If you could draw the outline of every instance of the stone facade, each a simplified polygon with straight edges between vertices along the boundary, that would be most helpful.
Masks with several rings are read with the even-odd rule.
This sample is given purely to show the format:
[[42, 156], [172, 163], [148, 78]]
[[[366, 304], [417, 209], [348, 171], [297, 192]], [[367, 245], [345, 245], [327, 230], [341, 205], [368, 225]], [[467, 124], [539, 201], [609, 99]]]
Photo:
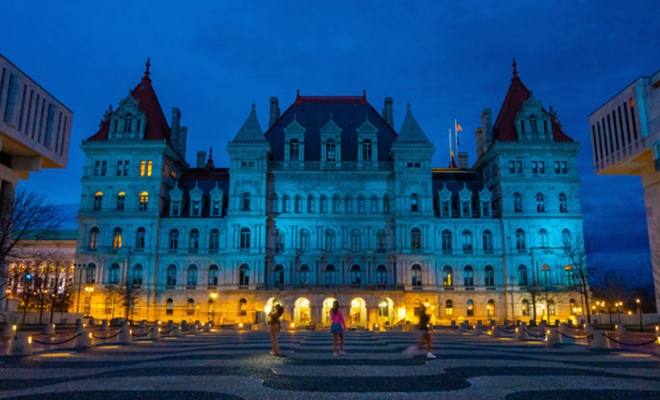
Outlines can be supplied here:
[[[276, 97], [270, 100], [269, 128], [263, 133], [254, 108], [228, 148], [230, 168], [216, 168], [211, 155], [199, 151], [194, 168], [185, 163], [187, 129], [180, 125], [180, 112], [175, 107], [169, 127], [153, 90], [148, 72], [116, 110], [108, 110], [98, 132], [82, 144], [85, 157], [76, 259], [86, 268], [83, 284], [97, 288], [95, 296], [101, 296], [105, 289], [124, 283], [140, 287], [141, 298], [135, 311], [136, 319], [214, 319], [216, 323], [261, 321], [275, 301], [285, 305], [285, 318], [300, 325], [327, 324], [327, 309], [331, 300], [337, 299], [357, 326], [389, 325], [416, 320], [415, 314], [422, 303], [429, 303], [436, 321], [488, 319], [529, 319], [529, 306], [523, 310], [526, 283], [541, 277], [552, 284], [574, 284], [562, 249], [561, 234], [582, 237], [582, 218], [575, 156], [579, 148], [515, 75], [501, 113], [493, 126], [489, 110], [485, 110], [477, 133], [478, 159], [472, 168], [435, 168], [430, 164], [435, 148], [414, 118], [409, 105], [398, 133], [393, 128], [392, 99], [386, 99], [382, 116], [367, 102], [366, 95], [341, 97], [296, 96], [295, 102], [281, 115]], [[538, 304], [538, 317], [568, 319], [580, 296], [566, 290], [543, 308]]]

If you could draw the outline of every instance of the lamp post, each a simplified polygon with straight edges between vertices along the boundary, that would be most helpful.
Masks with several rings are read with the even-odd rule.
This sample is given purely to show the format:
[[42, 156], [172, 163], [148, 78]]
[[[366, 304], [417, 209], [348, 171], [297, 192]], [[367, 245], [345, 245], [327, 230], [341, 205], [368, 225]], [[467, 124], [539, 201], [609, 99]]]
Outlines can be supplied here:
[[85, 268], [86, 270], [87, 264], [85, 263], [77, 263], [79, 264], [74, 264], [75, 268], [79, 268], [80, 269], [79, 280], [79, 284], [77, 300], [77, 304], [76, 313], [79, 313], [79, 307], [81, 290], [82, 278], [82, 273]]
[[621, 324], [621, 320], [620, 315], [621, 310], [622, 302], [621, 303], [620, 301], [615, 304], [617, 308], [618, 320], [619, 325]]
[[211, 300], [212, 298], [212, 303], [211, 316], [212, 324], [215, 325], [215, 318], [214, 320], [215, 314], [215, 301], [218, 295], [218, 294], [214, 292], [210, 294]]
[[90, 299], [90, 310], [87, 310], [87, 307], [85, 307], [84, 312], [85, 315], [86, 313], [88, 317], [91, 312], [91, 297], [92, 293], [94, 290], [94, 288], [90, 286], [86, 286], [85, 289], [85, 291], [87, 295]]
[[642, 311], [641, 306], [640, 299], [636, 299], [637, 307], [637, 312], [639, 313], [640, 323], [640, 332], [642, 331], [643, 327]]

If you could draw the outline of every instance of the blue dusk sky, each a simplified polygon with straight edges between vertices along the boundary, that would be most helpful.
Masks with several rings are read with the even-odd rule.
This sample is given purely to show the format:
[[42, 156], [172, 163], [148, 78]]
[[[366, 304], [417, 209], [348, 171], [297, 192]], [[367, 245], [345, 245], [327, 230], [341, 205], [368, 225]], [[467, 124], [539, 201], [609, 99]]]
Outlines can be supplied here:
[[114, 109], [142, 77], [147, 57], [151, 57], [151, 79], [168, 120], [173, 106], [182, 111], [182, 124], [189, 126], [187, 161], [193, 164], [196, 151], [213, 147], [215, 166], [228, 166], [226, 147], [248, 115], [253, 100], [263, 129], [267, 127], [269, 97], [278, 96], [282, 112], [294, 101], [297, 89], [303, 95], [360, 95], [366, 89], [368, 102], [381, 111], [385, 97], [394, 97], [396, 130], [401, 126], [407, 101], [424, 132], [435, 144], [434, 166], [445, 167], [448, 163], [447, 132], [456, 118], [463, 127], [460, 151], [468, 151], [470, 165], [476, 160], [474, 129], [481, 126], [480, 112], [488, 106], [497, 116], [510, 83], [512, 57], [517, 59], [519, 75], [537, 99], [556, 110], [565, 132], [583, 146], [578, 158], [585, 232], [599, 248], [592, 261], [610, 268], [635, 268], [649, 258], [643, 194], [640, 177], [595, 176], [593, 166], [587, 116], [638, 77], [649, 75], [660, 69], [660, 37], [657, 33], [657, 1], [614, 2], [526, 1], [487, 2], [379, 1], [277, 2], [85, 1], [52, 2], [23, 0], [0, 2], [2, 20], [0, 52], [75, 112], [68, 168], [35, 173], [19, 186], [47, 193], [53, 199], [66, 205], [73, 218], [79, 201], [83, 159], [80, 142], [95, 133], [105, 111], [111, 103]]

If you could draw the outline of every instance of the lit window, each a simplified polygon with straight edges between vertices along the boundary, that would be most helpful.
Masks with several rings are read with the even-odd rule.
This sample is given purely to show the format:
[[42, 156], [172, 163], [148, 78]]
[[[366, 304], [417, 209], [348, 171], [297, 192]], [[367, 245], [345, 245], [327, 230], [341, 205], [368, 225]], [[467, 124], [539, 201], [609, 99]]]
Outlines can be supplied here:
[[453, 286], [453, 271], [452, 267], [448, 265], [443, 268], [443, 286]]
[[122, 229], [118, 227], [113, 232], [113, 248], [121, 248], [122, 246]]
[[139, 198], [139, 211], [146, 211], [148, 208], [148, 192], [144, 191], [140, 193]]
[[103, 193], [100, 191], [99, 191], [95, 193], [95, 194], [93, 206], [93, 210], [96, 211], [100, 211], [102, 208], [102, 203]]
[[117, 200], [116, 209], [119, 211], [123, 211], [125, 208], [125, 198], [126, 194], [124, 191], [120, 191], [117, 196]]

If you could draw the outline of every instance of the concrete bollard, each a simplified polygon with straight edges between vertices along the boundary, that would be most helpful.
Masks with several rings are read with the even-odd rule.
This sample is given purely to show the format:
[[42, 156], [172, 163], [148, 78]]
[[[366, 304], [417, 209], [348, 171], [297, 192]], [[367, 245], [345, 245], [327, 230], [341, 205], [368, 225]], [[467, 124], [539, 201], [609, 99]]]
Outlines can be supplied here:
[[462, 334], [467, 332], [467, 328], [464, 322], [459, 325], [458, 332]]
[[518, 341], [523, 341], [527, 339], [527, 335], [525, 331], [522, 326], [520, 326], [515, 329], [515, 339]]
[[550, 328], [545, 331], [547, 335], [547, 339], [546, 344], [549, 346], [554, 346], [562, 343], [562, 338], [557, 329], [558, 328]]
[[557, 327], [559, 326], [561, 322], [559, 321], [561, 320], [555, 319], [554, 322], [554, 326]]
[[491, 329], [495, 327], [496, 323], [497, 322], [493, 319], [492, 318], [489, 322], [489, 325]]
[[161, 339], [161, 328], [157, 323], [152, 329], [150, 334], [149, 335], [149, 339], [156, 341], [157, 341]]
[[89, 325], [91, 326], [95, 326], [96, 324], [95, 318], [94, 317], [90, 317], [89, 321]]
[[198, 324], [192, 324], [187, 332], [189, 334], [195, 335], [199, 333], [199, 331], [197, 325]]
[[171, 336], [176, 337], [180, 336], [181, 332], [180, 328], [178, 324], [174, 324], [170, 333]]
[[456, 328], [456, 322], [455, 320], [451, 320], [450, 323], [451, 328]]
[[139, 329], [146, 329], [147, 325], [147, 321], [145, 320], [141, 320], [139, 325]]
[[574, 326], [573, 322], [574, 321], [570, 319], [567, 321], [567, 325], [570, 327], [573, 327]]
[[82, 329], [83, 329], [83, 324], [81, 320], [82, 319], [76, 319], [76, 324], [75, 322], [76, 327], [76, 331], [78, 331]]
[[76, 339], [74, 348], [78, 349], [88, 349], [92, 347], [92, 336], [91, 332], [88, 332], [88, 331], [84, 329], [76, 332], [79, 336]]
[[[203, 327], [203, 332], [205, 333], [209, 333], [211, 330], [211, 324], [207, 322]], [[376, 324], [375, 330], [378, 330], [378, 328]]]
[[626, 329], [624, 325], [620, 324], [618, 325], [616, 325], [616, 330], [615, 332], [616, 336], [625, 336], [626, 334]]
[[107, 333], [108, 331], [109, 333], [109, 322], [107, 320], [103, 320], [101, 324], [101, 332]]
[[560, 324], [558, 328], [558, 332], [563, 333], [568, 333], [568, 329], [567, 325], [563, 324]]
[[17, 330], [17, 326], [15, 325], [5, 324], [3, 331], [3, 337], [12, 337], [16, 334]]
[[482, 320], [477, 320], [476, 326], [481, 327], [483, 326]]
[[545, 320], [543, 320], [539, 322], [539, 329], [542, 330], [546, 330], [547, 328], [547, 324]]
[[55, 335], [56, 328], [55, 324], [46, 324], [44, 327], [44, 335], [48, 335], [52, 336]]
[[198, 328], [202, 325], [201, 324], [199, 320], [195, 320], [194, 322], [194, 326], [195, 324]]
[[9, 343], [8, 350], [8, 355], [15, 356], [26, 356], [32, 354], [32, 338], [30, 334], [26, 333], [15, 333]]
[[499, 338], [503, 337], [503, 334], [500, 328], [496, 326], [496, 327], [493, 328], [493, 333], [492, 337], [495, 338]]
[[510, 325], [510, 320], [506, 319], [508, 320], [504, 320], [504, 326], [507, 327]]
[[172, 328], [174, 324], [173, 321], [174, 320], [168, 320], [168, 328]]
[[482, 327], [480, 324], [477, 324], [473, 332], [475, 336], [479, 336], [483, 334]]
[[593, 338], [591, 342], [593, 348], [604, 348], [608, 349], [611, 348], [609, 339], [605, 336], [605, 332], [600, 330], [598, 330], [593, 332]]
[[120, 344], [130, 344], [132, 341], [132, 329], [128, 327], [128, 323], [127, 321], [123, 321], [120, 329], [121, 333], [119, 334], [117, 343]]

